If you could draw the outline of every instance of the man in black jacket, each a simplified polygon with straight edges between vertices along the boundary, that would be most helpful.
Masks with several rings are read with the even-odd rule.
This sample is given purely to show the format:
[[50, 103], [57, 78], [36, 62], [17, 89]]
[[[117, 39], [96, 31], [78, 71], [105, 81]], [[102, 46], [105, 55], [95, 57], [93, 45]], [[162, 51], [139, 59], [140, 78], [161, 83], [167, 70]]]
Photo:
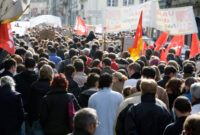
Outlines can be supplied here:
[[171, 117], [169, 113], [164, 107], [157, 104], [155, 100], [155, 96], [157, 88], [157, 84], [154, 80], [150, 79], [142, 79], [141, 82], [140, 87], [142, 91], [141, 103], [135, 106], [136, 105], [132, 105], [129, 109], [125, 120], [125, 131], [126, 135], [149, 135], [147, 134], [156, 135], [162, 135], [165, 128], [170, 122], [171, 121]]
[[164, 72], [164, 76], [162, 80], [158, 81], [158, 85], [165, 89], [165, 86], [168, 81], [173, 77], [176, 77], [176, 74], [177, 70], [172, 66], [167, 66], [166, 68], [165, 66]]
[[16, 65], [17, 65], [15, 60], [12, 58], [5, 60], [3, 64], [4, 68], [4, 72], [0, 74], [0, 78], [4, 76], [8, 76], [13, 77], [16, 71]]
[[183, 96], [180, 96], [179, 98], [178, 96], [174, 102], [174, 106], [173, 104], [177, 117], [178, 117], [175, 122], [168, 125], [165, 130], [163, 135], [180, 135], [182, 133], [183, 127], [184, 122], [187, 117], [188, 116], [189, 116], [192, 109], [191, 107], [191, 103], [190, 103], [189, 99]]

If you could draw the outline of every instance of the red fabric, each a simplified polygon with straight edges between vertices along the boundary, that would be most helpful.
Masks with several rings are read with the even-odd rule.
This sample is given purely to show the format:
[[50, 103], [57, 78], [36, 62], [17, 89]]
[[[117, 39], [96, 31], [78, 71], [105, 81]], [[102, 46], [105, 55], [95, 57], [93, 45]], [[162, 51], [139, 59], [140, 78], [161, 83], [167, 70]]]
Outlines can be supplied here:
[[142, 19], [143, 11], [141, 11], [141, 14], [139, 20], [138, 26], [136, 31], [135, 40], [134, 38], [133, 48], [136, 48], [140, 46], [140, 39], [142, 39]]
[[90, 65], [93, 60], [89, 57], [87, 57], [87, 63], [86, 63], [89, 68], [90, 66]]
[[72, 99], [68, 104], [68, 111], [69, 123], [70, 129], [73, 130], [74, 129], [73, 124], [73, 118], [76, 112], [74, 106], [74, 99]]
[[83, 20], [78, 16], [77, 21], [77, 30], [76, 31], [77, 35], [87, 35], [87, 31], [88, 31], [86, 26]]
[[0, 48], [4, 49], [5, 50], [12, 55], [13, 54], [15, 54], [15, 46], [13, 41], [13, 37], [10, 23], [6, 23], [8, 24], [1, 24], [0, 27]]
[[165, 61], [163, 62], [167, 63], [167, 52], [162, 49], [164, 48], [162, 48], [160, 57], [160, 61]]
[[192, 58], [196, 56], [199, 52], [199, 42], [197, 34], [196, 33], [192, 35], [192, 40], [190, 52], [190, 58]]
[[112, 60], [111, 63], [111, 67], [112, 69], [117, 71], [119, 69], [118, 64], [114, 61], [116, 60]]
[[160, 36], [155, 43], [156, 46], [155, 51], [159, 51], [159, 50], [162, 46], [166, 44], [167, 40], [169, 35], [167, 33], [163, 32]]
[[143, 44], [142, 55], [146, 55], [145, 54], [146, 49], [148, 49], [148, 47], [145, 41], [143, 41]]

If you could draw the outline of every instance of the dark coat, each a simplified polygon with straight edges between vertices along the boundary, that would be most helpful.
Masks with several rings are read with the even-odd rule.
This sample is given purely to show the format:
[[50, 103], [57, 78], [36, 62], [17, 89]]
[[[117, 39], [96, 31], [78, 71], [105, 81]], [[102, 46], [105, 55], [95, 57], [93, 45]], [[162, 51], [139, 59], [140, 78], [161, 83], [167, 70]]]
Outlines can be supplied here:
[[126, 117], [125, 124], [125, 131], [126, 135], [149, 135], [147, 134], [156, 135], [162, 135], [166, 126], [170, 123], [171, 119], [171, 117], [168, 111], [163, 107], [157, 104], [155, 100], [155, 95], [150, 94], [146, 94], [141, 97], [141, 103], [135, 106], [136, 105], [132, 105], [129, 109]]
[[64, 59], [64, 51], [60, 49], [58, 49], [57, 52], [57, 56], [61, 57], [63, 61]]
[[112, 67], [107, 66], [103, 68], [101, 72], [101, 74], [107, 73], [111, 75], [112, 75], [112, 73], [116, 72], [112, 69], [110, 68]]
[[84, 131], [75, 131], [72, 133], [68, 135], [92, 135], [88, 132]]
[[78, 85], [77, 82], [74, 81], [72, 77], [67, 77], [68, 83], [69, 81], [68, 92], [71, 93], [78, 99], [79, 93], [80, 95], [81, 90]]
[[79, 95], [79, 99], [78, 100], [81, 107], [88, 107], [88, 101], [91, 95], [95, 94], [97, 91], [98, 90], [92, 89], [88, 89], [90, 90], [86, 90], [80, 93], [82, 94]]
[[69, 56], [68, 58], [59, 62], [57, 68], [58, 73], [64, 73], [64, 70], [67, 65], [71, 63], [71, 59]]
[[13, 74], [10, 72], [6, 70], [0, 74], [0, 78], [4, 76], [9, 76], [13, 78]]
[[179, 117], [181, 118], [177, 118], [179, 119], [174, 123], [169, 124], [166, 128], [163, 135], [180, 135], [182, 133], [184, 121], [185, 121], [186, 117]]
[[21, 94], [12, 90], [11, 90], [10, 86], [6, 85], [0, 88], [0, 108], [1, 106], [0, 115], [0, 129], [1, 135], [15, 135], [21, 131], [21, 125], [24, 120], [24, 112], [23, 105], [21, 97]]
[[22, 94], [22, 98], [24, 106], [25, 111], [28, 112], [28, 103], [30, 98], [31, 86], [34, 81], [36, 81], [38, 76], [37, 75], [34, 71], [28, 71], [26, 70], [19, 74], [14, 77], [16, 84], [16, 91], [17, 91]]
[[157, 82], [158, 85], [165, 89], [165, 86], [170, 79], [170, 77], [166, 76], [164, 76], [163, 79]]
[[36, 81], [32, 84], [31, 88], [29, 104], [29, 106], [30, 110], [29, 108], [30, 119], [31, 121], [35, 121], [39, 119], [40, 112], [41, 108], [41, 103], [43, 98], [49, 90], [50, 88], [50, 81], [48, 80], [41, 80], [41, 79]]
[[72, 94], [68, 94], [66, 90], [62, 88], [52, 88], [47, 94], [43, 99], [42, 104], [40, 116], [40, 122], [45, 133], [45, 134], [64, 135], [71, 132], [70, 125], [69, 126], [68, 108], [68, 104], [73, 98], [74, 102], [74, 106], [77, 111], [80, 108], [75, 98]]
[[141, 74], [138, 72], [134, 73], [129, 79], [140, 79], [141, 78]]

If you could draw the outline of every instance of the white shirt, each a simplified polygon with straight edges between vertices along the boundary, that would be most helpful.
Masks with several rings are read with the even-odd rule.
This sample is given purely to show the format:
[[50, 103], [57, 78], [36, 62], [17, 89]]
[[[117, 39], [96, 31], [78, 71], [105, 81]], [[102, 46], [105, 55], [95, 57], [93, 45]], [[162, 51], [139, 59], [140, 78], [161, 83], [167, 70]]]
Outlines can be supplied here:
[[88, 107], [93, 108], [97, 111], [98, 119], [100, 123], [100, 124], [96, 129], [95, 135], [113, 135], [113, 130], [114, 122], [116, 115], [117, 110], [120, 104], [123, 100], [123, 96], [119, 93], [114, 91], [113, 92], [111, 88], [102, 88], [104, 89], [100, 90], [89, 98], [89, 100]]
[[125, 81], [123, 89], [124, 88], [128, 86], [130, 86], [133, 87], [131, 88], [136, 87], [137, 83], [140, 79], [129, 79]]
[[191, 114], [196, 114], [200, 112], [200, 104], [195, 104], [197, 105], [193, 105], [192, 108]]

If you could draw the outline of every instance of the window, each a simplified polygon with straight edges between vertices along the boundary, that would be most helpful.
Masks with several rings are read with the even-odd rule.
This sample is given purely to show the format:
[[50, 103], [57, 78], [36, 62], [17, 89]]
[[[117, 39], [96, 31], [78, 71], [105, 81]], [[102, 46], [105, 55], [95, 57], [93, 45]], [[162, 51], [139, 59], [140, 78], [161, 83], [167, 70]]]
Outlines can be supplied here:
[[132, 5], [134, 4], [134, 0], [123, 0], [123, 6], [127, 6]]
[[140, 0], [140, 4], [141, 3], [147, 2], [147, 0]]
[[117, 7], [118, 5], [118, 0], [107, 0], [107, 6], [112, 7]]

